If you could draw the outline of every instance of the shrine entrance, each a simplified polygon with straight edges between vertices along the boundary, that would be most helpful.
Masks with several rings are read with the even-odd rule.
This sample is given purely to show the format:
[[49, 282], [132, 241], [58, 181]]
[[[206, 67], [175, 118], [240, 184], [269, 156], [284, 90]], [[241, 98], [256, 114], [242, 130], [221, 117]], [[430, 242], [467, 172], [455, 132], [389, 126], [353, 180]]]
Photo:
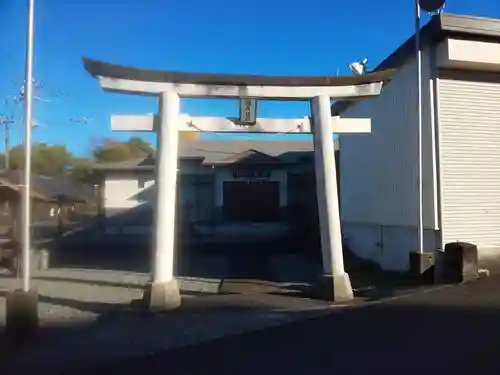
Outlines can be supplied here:
[[[157, 133], [157, 145], [155, 163], [155, 195], [151, 281], [144, 292], [144, 298], [152, 311], [163, 311], [178, 307], [181, 302], [179, 286], [174, 274], [174, 251], [175, 217], [179, 132], [299, 133], [312, 133], [314, 140], [314, 157], [321, 239], [322, 261], [322, 272], [318, 282], [324, 298], [331, 301], [347, 301], [353, 299], [353, 292], [349, 278], [344, 268], [333, 133], [369, 133], [371, 129], [370, 119], [331, 117], [331, 100], [356, 100], [377, 96], [381, 92], [384, 81], [390, 78], [392, 71], [375, 72], [360, 76], [300, 77], [290, 77], [189, 73], [140, 69], [84, 59], [84, 65], [87, 71], [99, 81], [101, 87], [106, 91], [155, 96], [159, 99], [159, 115], [112, 115], [111, 124], [113, 130], [130, 131], [148, 131]], [[239, 99], [242, 106], [242, 117], [238, 119], [210, 117], [195, 117], [180, 113], [180, 98], [230, 98]], [[311, 105], [311, 118], [285, 119], [256, 118], [254, 108], [258, 99], [289, 101], [309, 101]], [[266, 187], [270, 192], [275, 188]]]
[[279, 182], [271, 181], [228, 181], [223, 183], [223, 208], [224, 218], [226, 221], [245, 222], [253, 222], [262, 223], [279, 221], [280, 215], [280, 198], [279, 191], [280, 187]]

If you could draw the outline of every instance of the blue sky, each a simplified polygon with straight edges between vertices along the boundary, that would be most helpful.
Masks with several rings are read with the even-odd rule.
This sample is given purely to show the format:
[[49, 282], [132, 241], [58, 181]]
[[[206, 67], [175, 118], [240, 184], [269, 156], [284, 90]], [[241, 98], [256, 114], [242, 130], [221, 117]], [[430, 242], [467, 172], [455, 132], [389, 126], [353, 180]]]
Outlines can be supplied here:
[[[33, 140], [52, 143], [64, 143], [76, 154], [87, 154], [91, 148], [92, 139], [103, 137], [127, 138], [131, 134], [113, 133], [109, 130], [109, 116], [113, 113], [146, 113], [156, 111], [156, 102], [150, 98], [104, 93], [82, 67], [81, 56], [140, 67], [200, 72], [255, 73], [274, 75], [324, 75], [349, 74], [347, 64], [366, 55], [374, 67], [413, 32], [413, 0], [372, 1], [368, 0], [346, 1], [324, 0], [301, 1], [293, 0], [253, 0], [249, 2], [222, 0], [36, 0], [35, 78], [42, 81], [46, 87], [39, 93], [51, 103], [36, 102], [35, 117], [42, 126], [34, 130]], [[26, 0], [0, 0], [0, 99], [16, 93], [23, 80], [24, 64]], [[448, 0], [445, 12], [500, 18], [500, 0]], [[184, 100], [182, 111], [195, 115], [236, 115], [238, 107], [236, 101]], [[259, 105], [259, 117], [297, 117], [309, 115], [307, 103], [264, 102]], [[13, 143], [18, 143], [22, 136], [22, 128], [18, 123], [13, 132]], [[89, 117], [93, 120], [87, 124], [70, 122], [69, 118]], [[0, 112], [12, 110], [0, 104]], [[152, 141], [152, 135], [144, 134], [145, 138]]]

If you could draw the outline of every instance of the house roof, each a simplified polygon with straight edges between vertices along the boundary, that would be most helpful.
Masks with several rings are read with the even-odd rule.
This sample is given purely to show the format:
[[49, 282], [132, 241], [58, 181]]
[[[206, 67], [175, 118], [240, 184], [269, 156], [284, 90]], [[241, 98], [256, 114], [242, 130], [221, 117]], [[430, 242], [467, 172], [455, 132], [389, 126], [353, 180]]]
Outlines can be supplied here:
[[[32, 174], [31, 178], [32, 188], [32, 195], [40, 199], [53, 200], [60, 198], [70, 201], [87, 201], [93, 197], [93, 191], [92, 187], [82, 184], [78, 184], [66, 177], [55, 178], [36, 174]], [[20, 187], [23, 182], [23, 171], [18, 170], [0, 172], [0, 180], [11, 186]]]
[[[4, 199], [10, 200], [13, 196], [19, 196], [22, 192], [21, 185], [17, 184], [13, 184], [8, 178], [4, 177], [0, 177], [0, 193]], [[39, 200], [44, 201], [50, 200], [50, 199], [36, 191], [31, 191], [31, 199]], [[5, 192], [7, 192], [7, 196], [4, 195]]]
[[[496, 19], [453, 14], [442, 13], [435, 16], [421, 29], [420, 36], [421, 47], [439, 42], [447, 37], [466, 38], [469, 40], [488, 41], [500, 41], [500, 19]], [[396, 69], [400, 67], [414, 55], [416, 47], [416, 36], [414, 34], [409, 38], [384, 60], [373, 71], [384, 71], [390, 69]], [[332, 106], [332, 115], [340, 115], [355, 102], [347, 100], [335, 102]]]
[[254, 149], [250, 149], [236, 154], [232, 154], [228, 157], [218, 163], [219, 164], [230, 164], [234, 163], [243, 164], [282, 164], [283, 162], [280, 158], [276, 156], [272, 156]]
[[[256, 140], [197, 140], [193, 141], [181, 140], [179, 146], [179, 158], [182, 160], [198, 160], [204, 165], [229, 165], [233, 163], [249, 162], [258, 163], [278, 163], [282, 164], [295, 163], [302, 161], [304, 157], [311, 157], [314, 150], [312, 140], [298, 140], [294, 141]], [[113, 163], [104, 163], [96, 164], [93, 169], [97, 171], [140, 170], [152, 170], [154, 163], [154, 158], [148, 157]], [[335, 148], [338, 149], [338, 142], [334, 141]]]

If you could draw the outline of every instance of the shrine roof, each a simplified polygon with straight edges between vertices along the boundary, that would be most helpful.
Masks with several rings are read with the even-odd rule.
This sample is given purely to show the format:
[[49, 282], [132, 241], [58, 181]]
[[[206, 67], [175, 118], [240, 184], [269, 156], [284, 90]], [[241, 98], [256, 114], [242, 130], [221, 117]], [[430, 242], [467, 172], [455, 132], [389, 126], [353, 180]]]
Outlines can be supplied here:
[[[251, 163], [253, 155], [259, 154], [261, 156], [265, 155], [268, 161], [272, 160], [287, 164], [300, 162], [306, 160], [313, 160], [313, 151], [314, 149], [312, 140], [295, 140], [291, 141], [281, 140], [212, 140], [180, 141], [179, 148], [179, 160], [191, 160], [198, 161], [204, 165], [228, 165], [240, 162], [246, 155], [251, 157], [246, 161]], [[99, 171], [152, 170], [154, 166], [154, 155], [147, 156], [126, 161], [111, 163], [101, 163], [94, 165], [94, 170]], [[335, 149], [339, 149], [338, 141], [332, 139]], [[253, 161], [258, 162], [255, 158]]]

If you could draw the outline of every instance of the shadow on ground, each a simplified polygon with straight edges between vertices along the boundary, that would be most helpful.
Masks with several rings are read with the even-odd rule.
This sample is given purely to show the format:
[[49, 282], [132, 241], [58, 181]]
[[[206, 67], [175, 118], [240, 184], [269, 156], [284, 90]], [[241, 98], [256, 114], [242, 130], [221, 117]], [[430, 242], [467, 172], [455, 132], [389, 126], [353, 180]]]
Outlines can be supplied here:
[[[159, 374], [167, 372], [174, 374], [242, 374], [269, 373], [276, 371], [289, 374], [363, 374], [368, 372], [384, 374], [440, 374], [444, 373], [463, 374], [477, 373], [486, 374], [498, 374], [500, 370], [498, 351], [500, 344], [500, 298], [497, 292], [498, 279], [491, 278], [474, 282], [417, 293], [390, 301], [364, 306], [340, 309], [325, 315], [278, 326], [166, 351], [154, 351], [148, 355], [104, 363], [82, 365], [69, 369], [59, 368], [59, 374], [109, 374], [115, 372], [123, 375], [140, 373]], [[262, 306], [254, 302], [249, 306], [232, 306], [256, 314], [260, 312], [269, 313], [276, 310], [268, 305]], [[210, 315], [206, 306], [191, 307], [195, 311]], [[44, 367], [37, 367], [37, 371], [43, 371]]]
[[[258, 371], [278, 371], [290, 374], [306, 374], [339, 372], [357, 374], [373, 369], [385, 374], [399, 373], [441, 373], [444, 369], [458, 373], [486, 371], [499, 363], [493, 359], [500, 344], [500, 299], [496, 294], [498, 278], [434, 290], [420, 290], [402, 275], [386, 273], [346, 252], [345, 263], [358, 297], [351, 306], [395, 296], [402, 297], [389, 302], [384, 301], [369, 307], [349, 308], [325, 316], [312, 318], [319, 310], [323, 316], [333, 308], [328, 303], [314, 299], [314, 282], [321, 269], [318, 257], [286, 251], [285, 241], [247, 244], [184, 246], [177, 259], [178, 276], [221, 279], [219, 294], [205, 294], [185, 295], [181, 309], [161, 316], [151, 315], [135, 302], [129, 304], [88, 301], [40, 294], [40, 302], [69, 307], [99, 315], [93, 322], [46, 324], [42, 329], [38, 346], [47, 346], [61, 337], [72, 338], [90, 330], [97, 331], [116, 343], [100, 348], [97, 341], [88, 340], [85, 347], [67, 345], [68, 356], [95, 350], [97, 355], [125, 350], [126, 344], [139, 345], [142, 351], [155, 354], [89, 369], [81, 364], [65, 373], [81, 373], [108, 374], [113, 371], [134, 375], [139, 372], [185, 374], [209, 373], [248, 374]], [[54, 269], [73, 269], [147, 273], [149, 266], [149, 238], [142, 236], [105, 236], [97, 229], [91, 226], [67, 234], [51, 242], [51, 264]], [[39, 279], [135, 289], [142, 289], [145, 283], [122, 280], [99, 280], [57, 277], [40, 274]], [[166, 352], [165, 348], [184, 341], [185, 345], [194, 344], [203, 337], [210, 339], [223, 335], [304, 318], [308, 320]], [[14, 358], [4, 340], [1, 352], [5, 361]], [[49, 360], [49, 364], [60, 370], [56, 360]], [[53, 358], [65, 357], [61, 352]], [[110, 325], [115, 330], [105, 331]]]
[[498, 374], [499, 369], [498, 350], [500, 343], [500, 331], [498, 327], [498, 309], [407, 306], [393, 306], [381, 306], [324, 317], [305, 322], [292, 323], [288, 326], [275, 328], [187, 348], [157, 354], [142, 358], [90, 369], [95, 374], [103, 374], [115, 371], [125, 374], [132, 374], [141, 371], [164, 371], [166, 367], [171, 374], [223, 373], [254, 374], [259, 372], [268, 373], [279, 364], [280, 372], [291, 374], [317, 374], [336, 373], [361, 374], [371, 371], [387, 374], [440, 374], [444, 372], [457, 374], [478, 373]]
[[[306, 251], [302, 251], [287, 238], [241, 243], [205, 243], [187, 238], [185, 234], [180, 233], [176, 254], [176, 273], [178, 277], [198, 278], [218, 283], [218, 294], [267, 294], [292, 296], [302, 298], [317, 298], [315, 285], [321, 272], [320, 248], [315, 250], [308, 246]], [[50, 252], [50, 265], [53, 271], [60, 269], [67, 269], [131, 272], [147, 275], [150, 267], [150, 238], [144, 235], [106, 235], [92, 220], [88, 220], [82, 225], [73, 225], [72, 230], [42, 243]], [[399, 274], [383, 272], [374, 265], [358, 258], [345, 249], [345, 262], [356, 297], [366, 300], [380, 299], [415, 289], [415, 285]], [[119, 277], [102, 279], [71, 277], [67, 274], [51, 272], [50, 275], [44, 274], [34, 276], [40, 280], [72, 283], [108, 287], [121, 287], [131, 289], [143, 289], [145, 280], [130, 282]], [[67, 306], [72, 306], [69, 300]]]
[[[41, 328], [37, 339], [22, 347], [17, 346], [15, 341], [0, 341], [3, 345], [1, 352], [4, 366], [20, 361], [22, 366], [22, 372], [45, 365], [53, 371], [64, 364], [97, 360], [116, 357], [126, 358], [130, 355], [144, 354], [173, 347], [193, 344], [228, 335], [243, 332], [307, 317], [331, 309], [328, 304], [316, 301], [301, 303], [294, 299], [284, 297], [259, 295], [245, 296], [215, 295], [184, 295], [182, 305], [179, 309], [163, 314], [152, 314], [138, 301], [128, 304], [115, 305], [105, 304], [79, 304], [78, 308], [101, 314], [98, 318], [91, 322], [61, 322], [45, 324]], [[71, 304], [75, 301], [56, 301], [41, 294], [40, 302]], [[41, 360], [32, 354], [41, 348], [42, 354], [53, 345], [57, 345], [45, 353]]]
[[[273, 240], [239, 243], [205, 243], [184, 238], [185, 234], [179, 233], [176, 254], [176, 275], [183, 277], [191, 277], [227, 280], [251, 280], [281, 283], [301, 283], [314, 284], [321, 272], [321, 264], [320, 249], [308, 248], [302, 251], [287, 238], [277, 238]], [[111, 270], [148, 273], [150, 268], [150, 238], [145, 235], [107, 235], [94, 225], [90, 225], [85, 228], [72, 232], [53, 241], [51, 253], [51, 266], [55, 268], [71, 268], [101, 270]], [[370, 294], [374, 287], [386, 290], [392, 287], [405, 287], [412, 286], [408, 279], [401, 274], [383, 272], [375, 265], [360, 259], [345, 248], [345, 264], [353, 286], [360, 295]], [[309, 293], [306, 288], [295, 292]]]

